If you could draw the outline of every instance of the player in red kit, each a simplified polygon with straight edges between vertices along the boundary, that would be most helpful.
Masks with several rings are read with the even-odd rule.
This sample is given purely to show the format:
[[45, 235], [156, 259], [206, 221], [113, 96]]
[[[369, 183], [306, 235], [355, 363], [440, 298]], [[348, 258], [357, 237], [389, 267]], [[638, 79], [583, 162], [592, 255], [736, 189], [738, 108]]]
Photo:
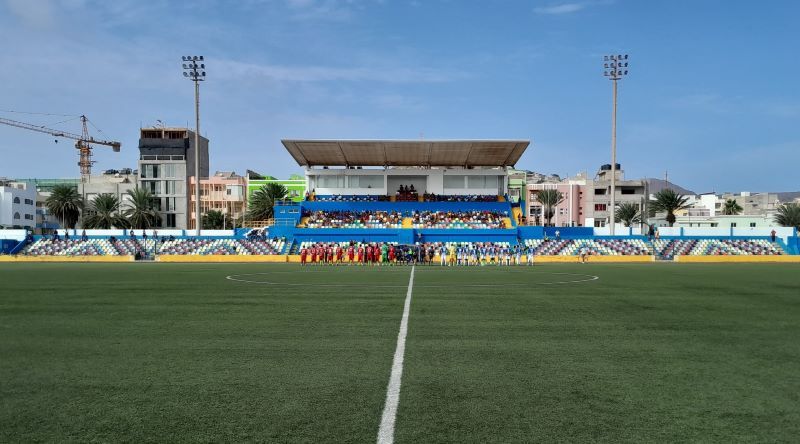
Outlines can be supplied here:
[[347, 252], [349, 264], [352, 265], [354, 261], [355, 251], [355, 249], [353, 245], [351, 244], [348, 248]]
[[363, 265], [364, 259], [365, 250], [362, 244], [358, 249], [358, 257], [357, 255], [358, 263]]
[[394, 265], [396, 253], [395, 250], [395, 248], [392, 244], [389, 248], [388, 253], [388, 260], [390, 265]]
[[302, 248], [300, 252], [301, 264], [301, 265], [305, 266], [306, 264], [308, 251], [306, 248]]
[[312, 246], [311, 248], [310, 246], [311, 262], [312, 264], [316, 264], [317, 260], [317, 251], [316, 247]]
[[342, 262], [344, 251], [342, 247], [341, 246], [337, 246], [336, 250], [337, 264], [341, 264]]

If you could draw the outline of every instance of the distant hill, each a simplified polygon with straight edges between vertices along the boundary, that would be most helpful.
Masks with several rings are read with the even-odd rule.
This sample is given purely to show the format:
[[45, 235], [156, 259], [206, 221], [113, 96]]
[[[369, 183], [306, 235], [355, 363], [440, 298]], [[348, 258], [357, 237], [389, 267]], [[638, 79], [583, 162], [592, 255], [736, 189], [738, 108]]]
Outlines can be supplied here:
[[777, 192], [778, 198], [781, 203], [783, 203], [790, 202], [799, 197], [800, 197], [800, 191], [796, 191], [794, 192]]
[[666, 181], [662, 179], [647, 178], [650, 195], [656, 193], [666, 188], [671, 188], [679, 194], [684, 195], [695, 195], [695, 193], [671, 182]]

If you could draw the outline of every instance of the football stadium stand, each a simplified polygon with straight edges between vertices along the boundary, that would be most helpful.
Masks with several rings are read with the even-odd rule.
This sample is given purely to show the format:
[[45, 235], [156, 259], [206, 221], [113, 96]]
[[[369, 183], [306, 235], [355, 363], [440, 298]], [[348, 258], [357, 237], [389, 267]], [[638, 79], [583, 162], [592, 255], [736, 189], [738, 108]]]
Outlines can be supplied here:
[[191, 236], [190, 232], [174, 230], [166, 237], [136, 237], [126, 230], [91, 231], [86, 238], [80, 240], [78, 232], [72, 231], [69, 238], [31, 236], [24, 232], [0, 237], [4, 254], [31, 256], [131, 256], [148, 259], [158, 256], [294, 256], [312, 247], [350, 247], [394, 245], [400, 254], [417, 254], [417, 260], [430, 260], [451, 249], [469, 255], [504, 256], [528, 253], [560, 260], [579, 255], [602, 256], [618, 260], [637, 260], [649, 257], [661, 260], [677, 260], [681, 257], [762, 256], [794, 256], [800, 254], [797, 229], [776, 227], [777, 237], [771, 238], [771, 230], [725, 228], [703, 229], [662, 228], [655, 238], [637, 235], [638, 230], [629, 227], [624, 235], [608, 236], [603, 230], [589, 227], [557, 227], [521, 226], [517, 224], [519, 209], [507, 200], [507, 167], [513, 166], [528, 146], [528, 141], [313, 141], [289, 140], [282, 143], [305, 170], [309, 191], [302, 202], [279, 201], [274, 208], [274, 219], [268, 226], [232, 231], [204, 231], [201, 237]]

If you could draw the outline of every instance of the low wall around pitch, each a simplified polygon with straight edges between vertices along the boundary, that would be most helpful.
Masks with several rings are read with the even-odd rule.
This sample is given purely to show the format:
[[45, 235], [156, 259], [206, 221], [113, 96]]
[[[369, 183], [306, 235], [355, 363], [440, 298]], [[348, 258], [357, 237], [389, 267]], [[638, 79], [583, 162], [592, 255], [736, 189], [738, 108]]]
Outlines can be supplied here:
[[[292, 256], [282, 255], [160, 255], [155, 260], [159, 262], [184, 263], [284, 263], [289, 262]], [[297, 261], [299, 263], [299, 255]]]
[[[655, 261], [654, 256], [640, 255], [632, 255], [628, 256], [624, 255], [589, 255], [586, 262], [593, 263], [651, 263]], [[580, 256], [574, 255], [555, 255], [553, 256], [541, 255], [535, 257], [535, 263], [576, 263], [580, 262]]]
[[0, 256], [0, 262], [55, 262], [104, 263], [134, 262], [134, 257], [129, 255], [127, 256]]
[[696, 256], [676, 256], [674, 259], [675, 262], [684, 263], [800, 263], [800, 256], [792, 255], [740, 255], [718, 256], [711, 255], [707, 256]]

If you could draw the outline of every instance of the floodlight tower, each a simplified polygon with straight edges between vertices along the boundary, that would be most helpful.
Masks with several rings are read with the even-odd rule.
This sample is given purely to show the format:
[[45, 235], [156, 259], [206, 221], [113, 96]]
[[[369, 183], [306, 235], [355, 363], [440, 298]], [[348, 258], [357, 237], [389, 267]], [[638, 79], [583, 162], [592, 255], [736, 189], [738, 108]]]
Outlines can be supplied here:
[[183, 56], [182, 61], [183, 75], [195, 83], [195, 109], [196, 121], [194, 142], [195, 154], [194, 152], [195, 162], [195, 213], [196, 235], [200, 237], [201, 231], [200, 198], [200, 180], [199, 173], [200, 169], [199, 128], [199, 82], [204, 81], [206, 74], [203, 56]]
[[628, 74], [628, 54], [623, 55], [610, 55], [604, 56], [604, 75], [613, 82], [613, 100], [612, 123], [612, 130], [611, 149], [612, 153], [611, 160], [611, 185], [610, 216], [610, 234], [615, 235], [615, 225], [616, 197], [615, 193], [616, 183], [616, 131], [617, 109], [617, 82]]

